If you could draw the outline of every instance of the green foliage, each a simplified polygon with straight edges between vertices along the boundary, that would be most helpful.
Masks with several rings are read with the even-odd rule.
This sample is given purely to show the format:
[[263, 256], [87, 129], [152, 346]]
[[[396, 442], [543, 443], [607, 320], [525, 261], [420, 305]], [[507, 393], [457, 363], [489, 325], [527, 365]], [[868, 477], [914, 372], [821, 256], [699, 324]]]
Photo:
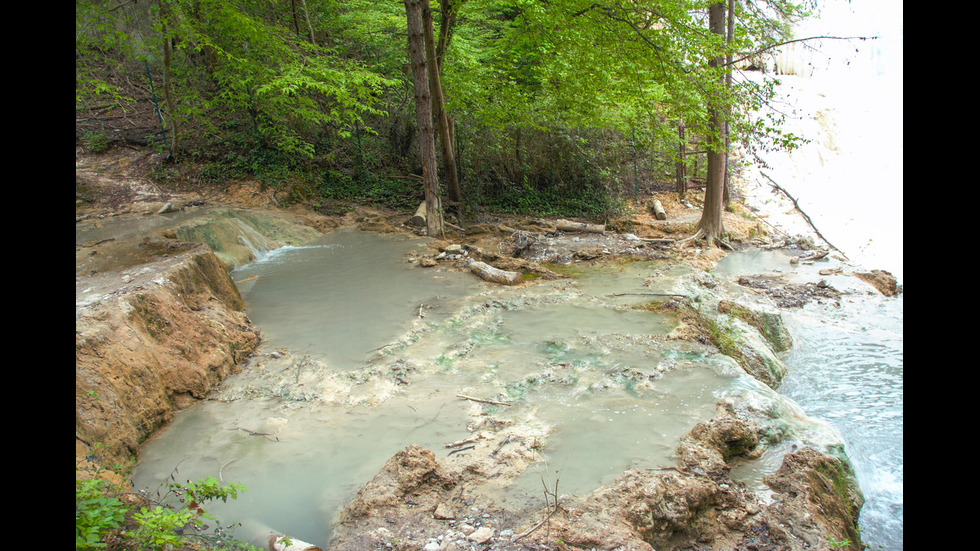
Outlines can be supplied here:
[[109, 144], [108, 136], [101, 132], [95, 132], [87, 131], [82, 133], [80, 140], [80, 142], [85, 149], [94, 153], [102, 153], [108, 150]]
[[194, 518], [194, 512], [188, 509], [175, 510], [157, 505], [151, 509], [146, 507], [141, 507], [139, 512], [134, 514], [133, 518], [139, 527], [135, 530], [124, 533], [141, 549], [154, 550], [162, 550], [171, 548], [180, 544], [183, 539], [180, 533], [184, 527], [191, 523], [201, 524], [201, 520]]
[[[765, 49], [786, 36], [788, 21], [804, 14], [794, 2], [773, 0], [762, 6], [737, 4], [735, 38], [730, 44], [706, 30], [705, 1], [612, 0], [598, 4], [589, 0], [470, 0], [451, 2], [457, 16], [441, 66], [448, 111], [455, 121], [456, 153], [467, 208], [606, 219], [619, 211], [625, 191], [634, 189], [639, 177], [647, 188], [671, 180], [679, 146], [677, 127], [683, 122], [693, 147], [700, 150], [708, 136], [707, 107], [731, 108], [733, 138], [764, 147], [796, 148], [804, 138], [781, 133], [779, 116], [755, 117], [773, 95], [772, 81], [738, 80], [730, 90], [721, 83], [727, 67], [709, 67], [709, 57]], [[302, 17], [296, 19], [288, 4], [251, 0], [170, 0], [158, 3], [113, 3], [103, 0], [76, 2], [76, 107], [90, 109], [107, 100], [126, 107], [148, 98], [128, 97], [122, 82], [145, 82], [147, 69], [152, 73], [166, 121], [175, 120], [187, 159], [202, 167], [198, 182], [216, 184], [243, 177], [258, 177], [264, 184], [301, 191], [306, 200], [367, 201], [397, 208], [413, 208], [421, 196], [421, 185], [408, 176], [420, 174], [411, 83], [406, 66], [404, 5], [366, 0], [307, 0], [314, 38]], [[169, 69], [175, 113], [163, 102], [164, 43], [173, 45]], [[92, 133], [82, 137], [88, 148], [103, 147]], [[645, 170], [633, 171], [638, 156]], [[436, 15], [438, 36], [443, 15]]]
[[119, 528], [124, 521], [127, 509], [123, 502], [113, 494], [113, 489], [109, 483], [102, 479], [94, 478], [87, 480], [76, 480], [76, 549], [94, 549], [105, 548], [106, 544], [102, 542], [103, 537], [110, 532]]
[[[244, 486], [236, 483], [223, 485], [215, 478], [206, 476], [196, 481], [167, 483], [167, 493], [157, 502], [137, 506], [121, 500], [122, 490], [103, 479], [94, 476], [87, 480], [76, 479], [76, 549], [100, 549], [108, 547], [107, 540], [114, 540], [126, 548], [161, 550], [187, 546], [193, 539], [205, 545], [204, 549], [231, 549], [257, 551], [254, 547], [228, 538], [220, 529], [210, 534], [205, 532], [204, 519], [213, 520], [201, 506], [209, 501], [236, 499], [239, 492], [247, 491]], [[174, 496], [180, 505], [169, 505], [164, 502]]]

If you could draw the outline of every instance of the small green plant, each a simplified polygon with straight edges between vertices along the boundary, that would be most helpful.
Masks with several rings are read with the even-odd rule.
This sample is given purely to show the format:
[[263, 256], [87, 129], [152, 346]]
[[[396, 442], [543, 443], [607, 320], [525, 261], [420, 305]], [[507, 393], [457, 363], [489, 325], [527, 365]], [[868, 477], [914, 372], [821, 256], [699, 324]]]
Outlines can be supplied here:
[[102, 153], [108, 150], [109, 146], [109, 142], [108, 138], [104, 133], [98, 132], [92, 132], [84, 132], [80, 138], [80, 142], [83, 147], [93, 153]]
[[133, 518], [139, 526], [137, 529], [125, 532], [125, 535], [132, 539], [141, 549], [163, 550], [173, 546], [178, 546], [182, 540], [181, 533], [187, 524], [194, 523], [200, 525], [201, 521], [195, 517], [194, 511], [187, 509], [176, 510], [158, 505], [151, 509], [146, 507], [141, 507], [139, 512], [134, 514]]
[[[198, 480], [181, 483], [174, 481], [167, 484], [168, 491], [157, 501], [135, 505], [128, 504], [120, 498], [124, 492], [106, 480], [94, 476], [88, 480], [76, 479], [76, 549], [104, 549], [113, 541], [135, 548], [153, 551], [185, 547], [194, 539], [205, 543], [205, 549], [215, 548], [257, 551], [254, 546], [230, 540], [219, 527], [218, 532], [205, 534], [204, 519], [213, 520], [202, 507], [202, 503], [220, 499], [224, 502], [237, 498], [238, 493], [246, 491], [243, 485], [235, 483], [223, 486], [215, 477], [206, 476]], [[180, 505], [170, 505], [166, 503], [170, 497], [175, 497]], [[220, 540], [220, 548], [207, 546]], [[94, 474], [98, 474], [101, 469], [95, 469]]]
[[852, 542], [848, 539], [838, 540], [831, 536], [828, 538], [828, 542], [831, 548], [836, 549], [842, 549], [850, 546]]
[[76, 549], [97, 549], [107, 547], [103, 540], [104, 536], [114, 530], [118, 529], [124, 521], [127, 510], [126, 506], [115, 494], [109, 482], [96, 478], [86, 480], [76, 480]]

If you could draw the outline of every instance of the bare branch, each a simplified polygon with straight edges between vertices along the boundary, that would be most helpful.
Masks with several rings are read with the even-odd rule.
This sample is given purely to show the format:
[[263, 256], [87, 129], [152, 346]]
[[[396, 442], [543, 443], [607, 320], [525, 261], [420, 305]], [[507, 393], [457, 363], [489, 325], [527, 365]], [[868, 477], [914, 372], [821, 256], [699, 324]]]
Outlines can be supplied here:
[[877, 36], [867, 37], [857, 36], [849, 37], [827, 36], [814, 36], [805, 38], [795, 39], [775, 44], [747, 54], [739, 58], [726, 63], [722, 66], [729, 66], [769, 50], [793, 43], [806, 41], [823, 39], [842, 40], [873, 40], [878, 38]]

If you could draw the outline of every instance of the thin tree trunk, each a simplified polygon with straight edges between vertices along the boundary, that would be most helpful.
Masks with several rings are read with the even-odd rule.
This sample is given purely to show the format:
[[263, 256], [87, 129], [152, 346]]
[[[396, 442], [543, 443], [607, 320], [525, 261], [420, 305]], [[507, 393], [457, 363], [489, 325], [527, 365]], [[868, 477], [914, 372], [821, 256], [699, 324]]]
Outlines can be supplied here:
[[164, 38], [164, 92], [170, 121], [171, 131], [171, 138], [170, 151], [173, 158], [177, 157], [178, 135], [175, 101], [173, 97], [171, 72], [172, 52], [172, 39], [168, 32], [168, 28], [166, 19], [170, 16], [169, 6], [165, 6], [161, 1], [161, 6], [164, 18], [162, 30]]
[[291, 6], [292, 18], [294, 27], [294, 31], [298, 37], [299, 33], [300, 35], [300, 30], [298, 17], [298, 13], [297, 0], [291, 0]]
[[[726, 43], [729, 47], [726, 56], [726, 69], [725, 83], [726, 92], [730, 94], [732, 86], [732, 72], [731, 68], [733, 56], [731, 46], [734, 40], [734, 0], [728, 0], [727, 27]], [[731, 204], [731, 172], [730, 161], [728, 153], [730, 149], [730, 132], [731, 106], [726, 107], [725, 130], [725, 171], [724, 184], [723, 203], [726, 208]]]
[[427, 65], [432, 102], [433, 115], [438, 126], [439, 139], [441, 143], [443, 163], [447, 186], [448, 197], [454, 208], [458, 209], [461, 199], [461, 192], [455, 158], [452, 139], [450, 135], [449, 123], [445, 108], [444, 97], [441, 83], [440, 68], [437, 62], [436, 50], [433, 29], [432, 10], [426, 5], [423, 9], [423, 17], [425, 29], [425, 41]]
[[[725, 163], [727, 154], [724, 148], [724, 130], [725, 118], [722, 100], [709, 98], [708, 110], [709, 116], [707, 163], [707, 179], [704, 204], [698, 232], [711, 244], [723, 234], [724, 230], [722, 219]], [[709, 31], [725, 37], [725, 8], [723, 3], [717, 2], [709, 6]], [[723, 61], [723, 56], [716, 56], [709, 61], [709, 66], [713, 68], [719, 67]], [[719, 85], [723, 88], [724, 78], [719, 76]]]
[[443, 59], [447, 48], [451, 39], [457, 19], [457, 7], [454, 3], [454, 0], [439, 0], [442, 19], [440, 29], [440, 34], [436, 49], [436, 56], [439, 70], [441, 73]]
[[409, 54], [414, 87], [419, 137], [419, 146], [422, 165], [426, 208], [426, 224], [428, 235], [434, 237], [443, 234], [442, 220], [438, 208], [438, 178], [436, 166], [435, 144], [430, 93], [426, 65], [424, 31], [422, 12], [423, 0], [403, 0], [406, 7]]
[[316, 43], [314, 35], [314, 30], [310, 18], [306, 3], [306, 0], [300, 0], [301, 7], [305, 18], [306, 23], [308, 27], [310, 35], [310, 41], [312, 45], [316, 46]]
[[683, 198], [686, 192], [686, 179], [684, 161], [686, 145], [684, 125], [682, 121], [678, 123], [678, 138], [679, 142], [678, 151], [678, 159], [675, 165], [676, 181], [676, 189], [679, 196]]

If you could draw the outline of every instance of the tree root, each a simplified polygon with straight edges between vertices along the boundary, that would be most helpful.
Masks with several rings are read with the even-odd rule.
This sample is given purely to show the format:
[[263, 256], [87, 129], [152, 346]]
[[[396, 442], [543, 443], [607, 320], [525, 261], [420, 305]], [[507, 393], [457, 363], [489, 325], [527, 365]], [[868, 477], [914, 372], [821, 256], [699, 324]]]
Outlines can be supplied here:
[[703, 240], [710, 246], [712, 245], [716, 245], [721, 248], [731, 251], [735, 250], [733, 246], [723, 240], [719, 237], [710, 237], [703, 228], [699, 228], [697, 232], [691, 236], [677, 241], [674, 245], [681, 247], [685, 246], [691, 242]]
[[696, 233], [689, 237], [681, 239], [676, 241], [675, 245], [679, 247], [684, 247], [690, 242], [698, 240], [703, 237], [706, 237], [703, 229], [699, 228]]

